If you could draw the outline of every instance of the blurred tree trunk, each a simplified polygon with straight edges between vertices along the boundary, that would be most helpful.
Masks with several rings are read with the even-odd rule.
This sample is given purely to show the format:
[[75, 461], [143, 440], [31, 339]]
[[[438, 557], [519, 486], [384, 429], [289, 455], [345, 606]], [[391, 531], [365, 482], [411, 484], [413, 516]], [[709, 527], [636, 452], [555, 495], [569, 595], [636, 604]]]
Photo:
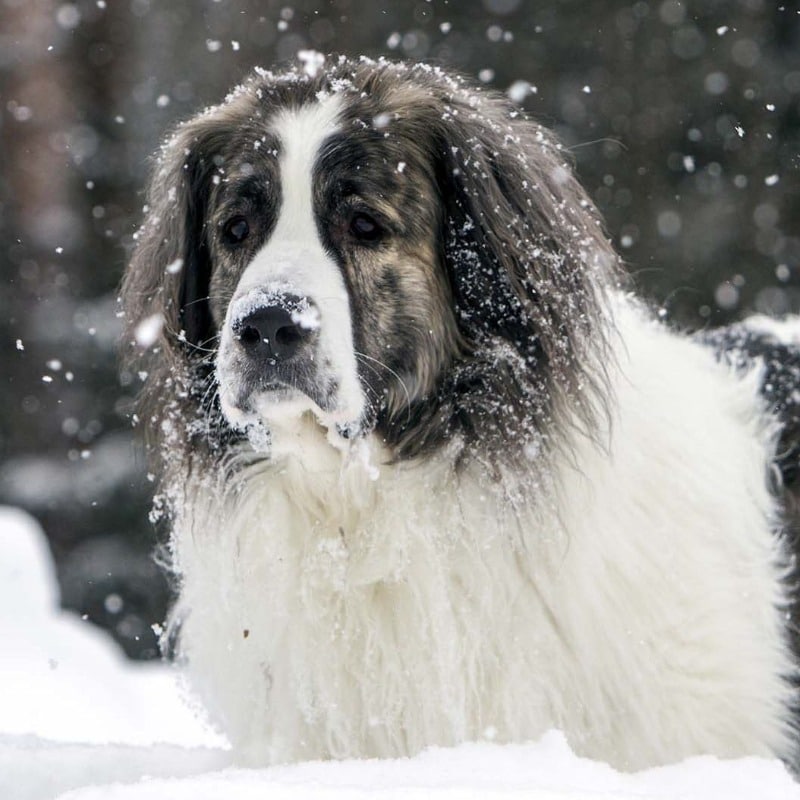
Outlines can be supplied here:
[[[3, 167], [0, 224], [0, 275], [8, 288], [0, 294], [3, 378], [9, 391], [0, 416], [0, 501], [23, 506], [42, 522], [57, 561], [63, 602], [111, 630], [129, 655], [153, 657], [158, 652], [150, 623], [164, 618], [167, 599], [165, 580], [152, 561], [153, 533], [147, 521], [148, 489], [143, 477], [143, 463], [134, 461], [125, 398], [117, 377], [116, 354], [119, 325], [115, 313], [116, 289], [125, 255], [120, 242], [132, 233], [132, 220], [140, 203], [134, 185], [141, 181], [127, 159], [127, 133], [119, 109], [119, 93], [131, 90], [126, 79], [137, 56], [128, 5], [8, 0], [0, 5], [0, 95], [3, 113], [0, 152]], [[112, 594], [122, 602], [105, 602]]]

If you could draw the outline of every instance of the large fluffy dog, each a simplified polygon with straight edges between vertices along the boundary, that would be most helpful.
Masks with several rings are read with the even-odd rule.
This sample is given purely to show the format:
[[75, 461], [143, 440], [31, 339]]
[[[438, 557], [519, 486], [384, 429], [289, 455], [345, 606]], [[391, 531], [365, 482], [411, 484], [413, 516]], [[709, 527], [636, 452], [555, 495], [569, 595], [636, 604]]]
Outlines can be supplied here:
[[195, 688], [241, 752], [254, 761], [405, 754], [471, 739], [524, 740], [561, 727], [577, 752], [632, 769], [702, 753], [794, 756], [790, 574], [782, 470], [793, 477], [797, 453], [792, 447], [796, 355], [769, 334], [742, 328], [690, 340], [657, 323], [620, 289], [616, 257], [559, 144], [506, 100], [432, 67], [341, 60], [326, 67], [257, 73], [221, 103], [180, 127], [161, 152], [149, 192], [149, 207], [123, 290], [132, 353], [147, 363], [141, 415], [160, 454], [173, 563], [181, 588], [173, 626]]

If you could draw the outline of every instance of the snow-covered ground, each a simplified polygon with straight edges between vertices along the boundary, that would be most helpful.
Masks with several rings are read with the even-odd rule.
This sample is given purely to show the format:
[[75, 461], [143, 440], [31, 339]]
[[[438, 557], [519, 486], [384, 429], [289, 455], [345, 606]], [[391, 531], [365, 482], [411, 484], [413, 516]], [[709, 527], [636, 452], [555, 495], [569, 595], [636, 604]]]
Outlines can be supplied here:
[[538, 742], [508, 747], [479, 742], [452, 749], [430, 749], [414, 759], [312, 763], [253, 770], [235, 767], [223, 740], [208, 731], [182, 700], [173, 671], [163, 666], [127, 663], [108, 638], [88, 624], [58, 610], [54, 573], [43, 534], [29, 517], [13, 509], [0, 509], [0, 800], [220, 800], [242, 800], [296, 798], [446, 798], [450, 800], [524, 797], [533, 800], [625, 799], [710, 800], [800, 800], [800, 790], [779, 762], [753, 758], [725, 762], [707, 757], [631, 775], [621, 774], [604, 765], [575, 757], [559, 732], [551, 732]]

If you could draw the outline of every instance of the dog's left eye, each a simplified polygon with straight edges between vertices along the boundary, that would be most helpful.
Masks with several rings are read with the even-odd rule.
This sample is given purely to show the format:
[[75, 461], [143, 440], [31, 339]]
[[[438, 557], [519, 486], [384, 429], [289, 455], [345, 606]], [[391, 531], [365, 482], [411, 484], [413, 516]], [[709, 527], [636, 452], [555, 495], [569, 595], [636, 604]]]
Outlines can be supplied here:
[[383, 233], [382, 229], [378, 223], [369, 215], [360, 211], [352, 216], [349, 227], [351, 234], [357, 239], [361, 241], [370, 242], [375, 241], [381, 237]]
[[226, 243], [233, 245], [242, 243], [247, 237], [250, 231], [248, 221], [242, 216], [235, 216], [226, 222], [223, 227], [223, 237]]

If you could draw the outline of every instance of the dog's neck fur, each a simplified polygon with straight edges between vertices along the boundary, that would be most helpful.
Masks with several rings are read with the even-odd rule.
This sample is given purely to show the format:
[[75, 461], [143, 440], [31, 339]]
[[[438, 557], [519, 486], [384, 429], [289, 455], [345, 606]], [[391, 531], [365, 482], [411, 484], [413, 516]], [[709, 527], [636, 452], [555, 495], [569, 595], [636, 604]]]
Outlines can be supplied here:
[[[183, 621], [187, 653], [199, 676], [226, 674], [224, 685], [204, 694], [211, 710], [258, 761], [267, 749], [271, 761], [353, 754], [353, 741], [363, 756], [415, 752], [433, 740], [444, 744], [478, 737], [495, 727], [503, 740], [525, 736], [524, 727], [506, 728], [517, 704], [531, 699], [526, 727], [555, 716], [555, 709], [542, 709], [542, 699], [515, 697], [501, 691], [478, 710], [464, 695], [462, 658], [479, 671], [467, 680], [500, 685], [524, 668], [527, 649], [516, 656], [502, 651], [522, 613], [532, 629], [546, 632], [539, 603], [518, 607], [518, 580], [508, 582], [499, 577], [509, 570], [524, 570], [525, 532], [516, 502], [496, 482], [479, 480], [477, 467], [459, 471], [448, 458], [393, 465], [379, 464], [380, 446], [371, 438], [345, 452], [330, 446], [322, 429], [308, 426], [304, 434], [305, 457], [285, 457], [245, 468], [220, 508], [211, 505], [220, 498], [204, 491], [185, 506], [193, 515], [177, 521], [181, 532], [180, 569], [187, 576], [181, 597], [191, 614]], [[209, 584], [228, 589], [212, 602], [194, 593], [207, 591]], [[431, 709], [426, 700], [434, 683], [438, 694], [453, 695]], [[476, 573], [487, 574], [483, 589], [473, 578]], [[234, 552], [233, 560], [216, 556]], [[452, 709], [443, 720], [441, 708]], [[494, 633], [485, 627], [491, 617]]]

